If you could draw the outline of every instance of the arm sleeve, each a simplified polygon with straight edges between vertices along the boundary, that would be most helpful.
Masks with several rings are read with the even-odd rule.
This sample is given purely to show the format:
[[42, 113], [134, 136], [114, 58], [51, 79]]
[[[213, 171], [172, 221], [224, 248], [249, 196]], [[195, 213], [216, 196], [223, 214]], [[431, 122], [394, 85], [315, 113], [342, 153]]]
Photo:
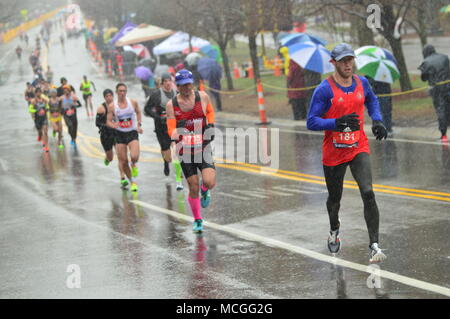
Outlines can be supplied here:
[[206, 110], [206, 116], [208, 124], [214, 124], [215, 122], [215, 115], [214, 110], [211, 104], [212, 103], [208, 103]]
[[322, 116], [327, 112], [331, 105], [332, 93], [331, 89], [323, 83], [318, 87], [316, 88], [313, 94], [311, 101], [308, 115], [307, 120], [307, 128], [314, 131], [327, 130], [333, 130], [336, 128], [335, 119], [323, 119]]
[[33, 104], [30, 104], [29, 107], [29, 109], [28, 109], [30, 113], [36, 113], [36, 111]]
[[368, 110], [368, 112], [373, 121], [382, 121], [382, 115], [381, 117], [380, 107], [379, 103], [378, 98], [374, 93], [367, 79], [362, 77], [361, 78], [363, 84], [365, 95], [365, 104]]
[[176, 119], [167, 119], [167, 123], [168, 133], [169, 137], [172, 138], [172, 135], [175, 131], [176, 133]]

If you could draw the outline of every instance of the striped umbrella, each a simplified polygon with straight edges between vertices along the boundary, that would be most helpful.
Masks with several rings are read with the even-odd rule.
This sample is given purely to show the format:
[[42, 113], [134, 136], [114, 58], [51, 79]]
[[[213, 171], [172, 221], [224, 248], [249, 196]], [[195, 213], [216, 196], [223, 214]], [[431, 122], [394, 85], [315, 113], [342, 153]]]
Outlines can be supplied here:
[[365, 46], [358, 48], [355, 52], [356, 56], [363, 55], [367, 55], [375, 57], [380, 57], [393, 61], [397, 66], [397, 62], [394, 56], [389, 50], [375, 46]]
[[329, 73], [334, 71], [334, 66], [330, 63], [331, 57], [331, 53], [322, 45], [311, 42], [304, 42], [302, 43], [298, 43], [288, 47], [289, 51], [290, 58], [293, 60], [303, 68], [312, 71], [323, 74]]
[[395, 63], [392, 61], [386, 58], [367, 55], [360, 55], [356, 57], [356, 65], [359, 71], [364, 74], [369, 76], [376, 81], [388, 83], [392, 84], [396, 80], [400, 78], [400, 73]]
[[292, 33], [280, 39], [280, 42], [281, 46], [286, 46], [288, 47], [295, 44], [299, 43], [308, 42], [312, 42], [317, 44], [326, 45], [327, 43], [326, 41], [316, 36], [304, 33]]

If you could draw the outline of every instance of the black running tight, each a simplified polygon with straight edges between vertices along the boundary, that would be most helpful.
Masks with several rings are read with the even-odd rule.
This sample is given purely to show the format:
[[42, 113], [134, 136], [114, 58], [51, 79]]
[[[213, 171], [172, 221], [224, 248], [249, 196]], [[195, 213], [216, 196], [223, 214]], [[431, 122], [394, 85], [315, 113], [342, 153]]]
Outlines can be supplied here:
[[335, 230], [339, 228], [339, 212], [343, 189], [343, 182], [347, 167], [350, 166], [351, 173], [358, 185], [364, 205], [364, 215], [368, 230], [370, 243], [378, 242], [379, 230], [379, 211], [376, 202], [372, 186], [372, 180], [370, 158], [368, 153], [359, 153], [352, 161], [335, 166], [324, 166], [324, 173], [329, 195], [327, 202], [327, 208], [329, 216], [331, 230]]
[[69, 135], [70, 135], [72, 140], [75, 141], [77, 137], [77, 125], [78, 127], [77, 115], [75, 114], [71, 116], [64, 115], [64, 119], [66, 124], [68, 128]]

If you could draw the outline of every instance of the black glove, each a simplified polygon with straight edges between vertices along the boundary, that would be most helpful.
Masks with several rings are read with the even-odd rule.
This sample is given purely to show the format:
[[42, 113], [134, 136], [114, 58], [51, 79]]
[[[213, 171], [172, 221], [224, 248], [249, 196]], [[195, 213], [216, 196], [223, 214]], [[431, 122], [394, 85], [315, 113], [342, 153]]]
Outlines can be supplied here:
[[377, 140], [382, 140], [383, 138], [386, 139], [388, 134], [387, 135], [387, 130], [382, 121], [373, 121], [372, 130], [373, 133]]
[[214, 131], [215, 133], [214, 124], [212, 123], [205, 125], [205, 134], [208, 130], [212, 130], [212, 132], [207, 134], [211, 137], [210, 138], [209, 141], [213, 141], [215, 137], [215, 135]]
[[353, 113], [346, 115], [336, 119], [336, 128], [338, 131], [342, 131], [348, 127], [352, 130], [350, 131], [356, 131], [360, 129], [359, 118], [359, 117], [354, 111]]

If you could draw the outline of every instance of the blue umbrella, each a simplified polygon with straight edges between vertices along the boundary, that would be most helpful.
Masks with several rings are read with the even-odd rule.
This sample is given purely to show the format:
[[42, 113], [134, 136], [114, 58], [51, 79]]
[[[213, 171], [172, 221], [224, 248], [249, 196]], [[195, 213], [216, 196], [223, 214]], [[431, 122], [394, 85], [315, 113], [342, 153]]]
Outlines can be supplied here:
[[200, 59], [199, 59], [197, 63], [197, 70], [200, 74], [202, 78], [209, 81], [213, 81], [221, 78], [222, 76], [222, 69], [215, 59], [213, 59], [208, 57], [204, 57]]
[[334, 71], [334, 66], [330, 63], [331, 57], [331, 53], [324, 46], [310, 42], [304, 42], [295, 44], [288, 47], [289, 51], [290, 58], [293, 60], [303, 68], [312, 71], [323, 74], [329, 73]]
[[152, 74], [151, 70], [144, 66], [140, 66], [134, 69], [135, 73], [135, 74], [138, 79], [145, 81], [149, 80], [152, 76], [153, 78], [153, 72]]
[[286, 46], [288, 47], [295, 44], [300, 43], [307, 42], [311, 42], [325, 46], [327, 43], [326, 41], [318, 37], [303, 33], [294, 33], [292, 34], [281, 38], [280, 43], [282, 46]]

